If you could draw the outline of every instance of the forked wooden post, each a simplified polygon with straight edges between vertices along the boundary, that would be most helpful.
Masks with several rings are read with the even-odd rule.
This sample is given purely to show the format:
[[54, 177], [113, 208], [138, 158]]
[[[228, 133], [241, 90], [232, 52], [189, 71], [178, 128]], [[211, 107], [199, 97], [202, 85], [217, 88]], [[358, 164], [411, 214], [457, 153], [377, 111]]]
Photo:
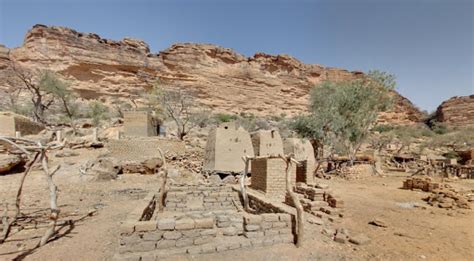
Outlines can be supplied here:
[[285, 161], [286, 165], [286, 190], [290, 197], [296, 209], [297, 214], [296, 221], [296, 247], [300, 247], [303, 245], [304, 233], [304, 211], [302, 206], [296, 195], [293, 191], [291, 182], [290, 169], [292, 162], [299, 164], [299, 162], [293, 159], [291, 155], [285, 157], [281, 156], [281, 158]]
[[165, 197], [166, 187], [168, 172], [165, 155], [164, 154], [162, 150], [158, 148], [158, 150], [160, 154], [162, 159], [164, 172], [163, 175], [160, 185], [159, 197], [158, 202], [158, 210], [159, 212], [163, 212], [164, 208], [164, 203]]
[[244, 172], [240, 177], [240, 187], [242, 198], [243, 198], [244, 208], [247, 212], [250, 210], [248, 197], [246, 189], [245, 179], [247, 176], [248, 175], [249, 163], [251, 159], [250, 157], [246, 156], [242, 157], [243, 162], [244, 160], [245, 166]]

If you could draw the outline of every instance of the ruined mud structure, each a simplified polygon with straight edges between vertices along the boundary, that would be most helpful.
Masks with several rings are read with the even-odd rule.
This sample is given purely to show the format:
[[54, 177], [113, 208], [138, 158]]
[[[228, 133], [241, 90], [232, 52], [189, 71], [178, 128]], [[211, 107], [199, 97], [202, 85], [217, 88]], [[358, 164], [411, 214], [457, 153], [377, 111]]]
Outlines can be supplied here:
[[267, 206], [258, 210], [262, 211], [257, 214], [243, 213], [238, 192], [229, 186], [203, 185], [172, 185], [166, 194], [165, 209], [162, 213], [157, 210], [157, 194], [149, 194], [126, 219], [120, 230], [120, 245], [116, 260], [154, 260], [158, 258], [187, 253], [192, 254], [211, 253], [243, 248], [266, 246], [281, 243], [293, 243], [292, 218], [290, 214], [284, 212], [277, 207], [272, 207], [270, 202], [261, 202], [260, 198], [250, 196], [251, 206]]
[[287, 155], [293, 154], [295, 159], [301, 163], [297, 172], [300, 175], [297, 175], [297, 182], [302, 182], [310, 184], [314, 182], [314, 172], [316, 163], [315, 162], [315, 157], [313, 147], [309, 141], [304, 139], [292, 138], [288, 138], [283, 140], [284, 154]]
[[[286, 179], [285, 175], [286, 163], [280, 158], [257, 158], [252, 160], [251, 168], [252, 178], [250, 188], [263, 192], [265, 196], [271, 198], [280, 202], [284, 202], [286, 194]], [[293, 163], [291, 166], [290, 173], [293, 186], [296, 181], [296, 167]]]
[[254, 151], [251, 139], [250, 134], [242, 128], [237, 128], [234, 123], [225, 123], [211, 130], [208, 136], [205, 152], [205, 156], [203, 170], [216, 173], [239, 173], [244, 171], [245, 165], [241, 158], [244, 156], [254, 157]]
[[43, 130], [44, 126], [40, 124], [33, 121], [26, 117], [9, 112], [0, 112], [0, 134], [2, 135], [15, 136], [18, 131], [22, 135], [27, 135], [36, 134]]
[[124, 113], [124, 131], [126, 136], [140, 136], [145, 137], [156, 136], [160, 134], [160, 126], [159, 122], [157, 118], [152, 116], [152, 114], [146, 111], [129, 111]]
[[283, 155], [283, 143], [280, 135], [278, 131], [274, 130], [260, 130], [251, 134], [252, 143], [254, 150], [256, 156], [274, 156]]

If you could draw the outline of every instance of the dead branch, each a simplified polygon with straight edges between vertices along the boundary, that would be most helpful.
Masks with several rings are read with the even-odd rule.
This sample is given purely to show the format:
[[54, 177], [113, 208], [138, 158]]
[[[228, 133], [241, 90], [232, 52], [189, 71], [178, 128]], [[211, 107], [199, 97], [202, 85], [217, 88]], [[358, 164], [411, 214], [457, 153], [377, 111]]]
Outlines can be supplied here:
[[55, 229], [59, 214], [60, 211], [57, 205], [57, 188], [52, 179], [53, 175], [60, 169], [60, 165], [50, 170], [48, 164], [47, 151], [52, 149], [64, 147], [64, 143], [60, 144], [55, 144], [44, 146], [41, 143], [26, 139], [1, 136], [0, 139], [18, 149], [25, 154], [28, 155], [35, 153], [33, 158], [28, 162], [27, 167], [20, 180], [19, 188], [18, 188], [15, 205], [16, 209], [15, 213], [12, 219], [8, 219], [6, 212], [2, 221], [4, 225], [2, 238], [0, 239], [0, 243], [4, 243], [8, 236], [12, 226], [16, 223], [20, 214], [20, 206], [23, 187], [24, 182], [32, 167], [39, 157], [42, 164], [43, 171], [46, 177], [46, 178], [50, 192], [50, 207], [51, 211], [50, 218], [51, 221], [48, 229], [38, 244], [38, 247], [44, 246], [55, 233]]
[[49, 229], [45, 233], [41, 239], [39, 243], [40, 247], [45, 245], [50, 237], [55, 234], [55, 229], [60, 210], [57, 205], [57, 188], [53, 181], [52, 177], [56, 171], [60, 169], [60, 165], [56, 167], [54, 171], [51, 172], [48, 167], [48, 160], [46, 154], [46, 150], [43, 150], [41, 157], [42, 166], [48, 185], [50, 192], [50, 205], [51, 211], [50, 218], [51, 220]]

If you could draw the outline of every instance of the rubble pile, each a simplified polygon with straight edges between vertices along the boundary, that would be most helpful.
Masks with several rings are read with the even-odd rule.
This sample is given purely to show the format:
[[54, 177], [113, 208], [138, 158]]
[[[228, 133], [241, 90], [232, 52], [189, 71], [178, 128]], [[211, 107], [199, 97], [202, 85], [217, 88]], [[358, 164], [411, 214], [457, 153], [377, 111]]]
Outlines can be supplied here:
[[449, 189], [437, 189], [433, 190], [431, 195], [424, 199], [429, 205], [433, 206], [437, 206], [441, 208], [456, 208], [471, 209], [469, 201], [472, 201], [472, 198], [468, 198], [461, 193], [451, 188]]
[[[340, 199], [334, 196], [332, 192], [329, 190], [327, 185], [319, 184], [315, 185], [311, 184], [297, 183], [295, 190], [305, 211], [323, 220], [327, 220], [331, 222], [336, 222], [344, 216], [343, 208], [345, 203]], [[287, 194], [285, 201], [286, 204], [293, 206], [291, 198]]]
[[474, 198], [470, 198], [469, 196], [457, 191], [448, 184], [436, 182], [434, 182], [432, 178], [424, 176], [422, 177], [415, 177], [407, 178], [403, 183], [403, 189], [409, 189], [411, 190], [416, 189], [433, 193], [424, 199], [427, 203], [432, 206], [437, 206], [441, 208], [460, 208], [469, 209], [471, 208], [469, 202], [474, 200]]
[[374, 175], [374, 168], [372, 164], [356, 164], [358, 165], [348, 166], [344, 166], [337, 169], [336, 170], [336, 175], [345, 179], [351, 180], [364, 178], [365, 177]]
[[188, 170], [192, 173], [201, 173], [202, 167], [203, 152], [201, 151], [196, 150], [194, 151], [186, 151], [183, 153], [178, 154], [176, 153], [171, 152], [165, 153], [165, 157], [167, 161], [168, 162], [172, 165], [179, 168]]

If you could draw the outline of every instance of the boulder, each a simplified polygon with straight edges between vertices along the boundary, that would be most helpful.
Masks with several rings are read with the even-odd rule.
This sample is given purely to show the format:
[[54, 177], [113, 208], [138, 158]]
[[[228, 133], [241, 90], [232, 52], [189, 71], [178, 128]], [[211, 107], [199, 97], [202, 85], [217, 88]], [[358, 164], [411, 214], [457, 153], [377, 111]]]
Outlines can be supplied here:
[[112, 158], [104, 157], [105, 158], [100, 158], [88, 161], [81, 169], [81, 173], [89, 180], [98, 181], [106, 181], [116, 179], [118, 174], [121, 170], [121, 167], [116, 160]]
[[15, 167], [23, 162], [23, 160], [20, 156], [16, 155], [6, 154], [0, 154], [0, 174], [5, 174], [7, 173]]

